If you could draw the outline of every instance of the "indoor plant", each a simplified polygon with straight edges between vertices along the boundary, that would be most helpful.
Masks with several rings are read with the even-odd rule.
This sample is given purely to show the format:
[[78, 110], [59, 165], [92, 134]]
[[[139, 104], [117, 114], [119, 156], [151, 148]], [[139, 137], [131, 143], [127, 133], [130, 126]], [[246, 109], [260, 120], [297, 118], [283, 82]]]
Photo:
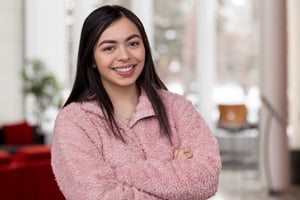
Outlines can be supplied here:
[[47, 113], [52, 109], [58, 109], [60, 105], [61, 101], [61, 87], [57, 79], [53, 73], [49, 71], [44, 62], [39, 59], [28, 60], [26, 66], [22, 69], [23, 89], [25, 100], [25, 106], [26, 110], [25, 112], [26, 116], [32, 124], [42, 129], [44, 123], [48, 121], [50, 117]]

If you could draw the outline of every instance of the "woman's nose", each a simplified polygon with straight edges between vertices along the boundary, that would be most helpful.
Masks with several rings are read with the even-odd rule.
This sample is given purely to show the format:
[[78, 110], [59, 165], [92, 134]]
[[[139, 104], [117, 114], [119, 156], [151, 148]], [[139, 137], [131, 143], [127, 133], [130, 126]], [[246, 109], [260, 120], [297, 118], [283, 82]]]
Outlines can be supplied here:
[[130, 53], [129, 53], [127, 48], [123, 46], [122, 46], [119, 48], [118, 59], [124, 61], [125, 59], [125, 61], [130, 59]]

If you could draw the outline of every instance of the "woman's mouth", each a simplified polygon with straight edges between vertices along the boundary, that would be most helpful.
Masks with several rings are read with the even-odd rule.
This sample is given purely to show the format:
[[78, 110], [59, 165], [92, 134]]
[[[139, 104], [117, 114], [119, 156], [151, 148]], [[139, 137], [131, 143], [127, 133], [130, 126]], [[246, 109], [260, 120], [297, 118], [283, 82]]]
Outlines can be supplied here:
[[132, 75], [136, 66], [137, 65], [129, 65], [131, 66], [121, 67], [117, 67], [112, 69], [119, 75], [122, 76], [128, 76]]
[[133, 69], [133, 65], [130, 65], [132, 66], [121, 68], [114, 68], [115, 71], [120, 72], [127, 72]]

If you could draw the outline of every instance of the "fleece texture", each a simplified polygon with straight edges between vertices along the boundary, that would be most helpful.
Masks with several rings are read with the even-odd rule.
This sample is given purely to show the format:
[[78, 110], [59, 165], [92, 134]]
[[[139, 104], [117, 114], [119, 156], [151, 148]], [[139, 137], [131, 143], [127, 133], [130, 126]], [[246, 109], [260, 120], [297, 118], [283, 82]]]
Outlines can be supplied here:
[[[78, 103], [71, 103], [60, 111], [56, 119], [52, 144], [51, 161], [52, 168], [61, 191], [68, 200], [173, 200], [201, 200], [206, 199], [214, 195], [218, 188], [218, 181], [221, 168], [221, 163], [217, 141], [203, 119], [190, 101], [179, 95], [165, 90], [159, 90], [158, 92], [166, 108], [167, 115], [170, 122], [172, 135], [172, 144], [160, 131], [159, 123], [147, 95], [142, 90], [135, 112], [127, 125], [117, 119], [117, 123], [127, 143], [115, 138], [105, 120], [103, 112], [95, 101], [89, 101]], [[191, 147], [193, 158], [174, 160], [173, 155], [177, 148]]]

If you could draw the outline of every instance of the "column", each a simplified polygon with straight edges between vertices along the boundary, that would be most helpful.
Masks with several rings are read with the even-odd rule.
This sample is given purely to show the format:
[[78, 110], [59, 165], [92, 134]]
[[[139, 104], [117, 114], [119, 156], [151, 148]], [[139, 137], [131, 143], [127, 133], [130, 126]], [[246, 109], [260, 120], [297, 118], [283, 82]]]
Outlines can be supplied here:
[[289, 113], [291, 129], [290, 140], [289, 139], [291, 149], [295, 149], [300, 150], [300, 101], [299, 103], [300, 95], [300, 83], [299, 79], [300, 69], [300, 59], [299, 55], [300, 49], [300, 28], [299, 24], [300, 14], [299, 10], [300, 10], [300, 0], [288, 0], [288, 20], [289, 24], [288, 29], [288, 34], [289, 39], [288, 43], [289, 49], [288, 48], [289, 56], [289, 84]]
[[300, 29], [299, 25], [300, 13], [300, 0], [289, 0], [288, 3], [288, 44], [289, 48], [288, 50], [289, 70], [288, 76], [289, 80], [288, 84], [289, 98], [289, 144], [291, 155], [291, 182], [295, 184], [300, 184], [300, 171], [299, 173], [300, 164], [299, 166], [300, 160], [300, 101], [299, 103], [300, 95], [300, 83], [299, 79], [300, 69], [300, 59], [299, 55], [300, 47]]
[[195, 1], [196, 17], [196, 63], [198, 87], [198, 91], [199, 103], [198, 107], [201, 114], [210, 126], [212, 125], [212, 119], [211, 119], [213, 107], [213, 102], [212, 93], [215, 81], [215, 54], [216, 50], [215, 39], [216, 41], [215, 34], [216, 29], [215, 24], [215, 14], [216, 0], [204, 0], [202, 1]]
[[139, 0], [131, 0], [131, 8], [133, 12], [137, 15], [142, 22], [145, 28], [151, 47], [154, 49], [154, 37], [153, 32], [154, 34], [153, 21], [153, 4], [152, 0], [143, 1]]
[[73, 50], [72, 55], [74, 66], [73, 65], [73, 70], [70, 70], [69, 73], [70, 81], [71, 81], [70, 85], [73, 85], [73, 81], [75, 77], [78, 50], [80, 37], [81, 31], [84, 21], [88, 15], [92, 12], [92, 10], [96, 8], [96, 4], [93, 4], [92, 1], [80, 0], [73, 0], [75, 4], [75, 6], [73, 12], [73, 25], [72, 29], [73, 33], [72, 34]]
[[288, 140], [286, 131], [287, 119], [287, 41], [286, 5], [286, 1], [284, 0], [279, 1], [267, 0], [263, 0], [261, 3], [261, 54], [261, 79], [260, 83], [262, 103], [260, 122], [260, 139], [260, 169], [262, 181], [270, 193], [274, 193], [286, 191], [289, 187], [290, 183], [290, 176]]

